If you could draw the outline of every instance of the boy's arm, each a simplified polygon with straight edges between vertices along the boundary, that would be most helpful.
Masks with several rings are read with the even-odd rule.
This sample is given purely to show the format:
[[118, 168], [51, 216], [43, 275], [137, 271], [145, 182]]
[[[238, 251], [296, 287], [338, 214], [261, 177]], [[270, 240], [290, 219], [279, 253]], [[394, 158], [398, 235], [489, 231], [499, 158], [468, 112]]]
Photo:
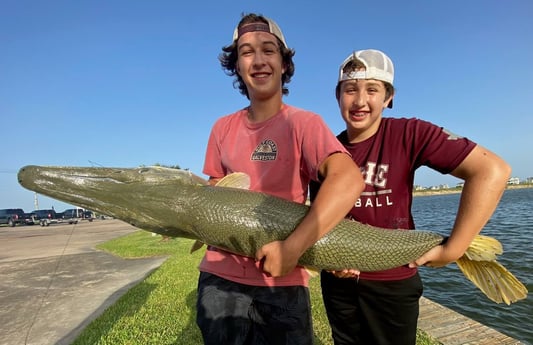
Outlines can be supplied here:
[[512, 169], [504, 160], [485, 148], [478, 145], [472, 151], [464, 160], [451, 174], [465, 181], [460, 200], [459, 206], [454, 225], [449, 238], [446, 243], [430, 250], [410, 265], [411, 267], [424, 265], [435, 267], [443, 266], [460, 258], [464, 253], [474, 238], [482, 229], [494, 212], [504, 191]]
[[352, 208], [360, 194], [364, 189], [364, 182], [360, 170], [347, 153], [335, 153], [326, 159], [319, 169], [321, 174], [324, 178], [320, 189], [306, 216], [288, 238], [283, 241], [277, 241], [266, 244], [256, 252], [256, 260], [265, 260], [262, 268], [273, 276], [282, 276], [293, 270], [302, 254], [317, 241], [341, 221]]

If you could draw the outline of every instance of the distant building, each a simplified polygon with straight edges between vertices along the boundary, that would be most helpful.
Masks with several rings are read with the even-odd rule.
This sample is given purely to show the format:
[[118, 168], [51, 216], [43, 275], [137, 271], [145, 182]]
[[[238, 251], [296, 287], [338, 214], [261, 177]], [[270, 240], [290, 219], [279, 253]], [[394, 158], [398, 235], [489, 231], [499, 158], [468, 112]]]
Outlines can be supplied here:
[[533, 177], [530, 177], [526, 178], [526, 183], [530, 184], [533, 183]]
[[509, 178], [509, 179], [507, 184], [512, 185], [516, 185], [520, 184], [520, 179], [517, 177], [513, 177]]

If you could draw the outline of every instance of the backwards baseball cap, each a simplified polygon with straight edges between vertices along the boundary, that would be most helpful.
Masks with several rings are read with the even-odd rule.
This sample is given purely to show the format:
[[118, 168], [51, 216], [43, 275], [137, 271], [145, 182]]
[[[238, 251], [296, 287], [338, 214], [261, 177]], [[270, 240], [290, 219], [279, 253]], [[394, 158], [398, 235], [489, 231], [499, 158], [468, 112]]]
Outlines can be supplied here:
[[272, 34], [278, 38], [283, 44], [288, 49], [285, 39], [279, 26], [272, 20], [263, 16], [261, 17], [267, 21], [267, 23], [260, 22], [256, 22], [245, 24], [240, 27], [238, 26], [234, 29], [233, 38], [233, 42], [237, 41], [243, 34], [250, 32], [258, 31], [267, 32]]
[[[338, 83], [345, 80], [364, 79], [374, 79], [383, 81], [388, 83], [393, 84], [394, 74], [394, 67], [390, 58], [384, 53], [378, 50], [369, 49], [367, 50], [363, 50], [355, 51], [346, 58], [341, 65], [339, 71], [339, 76]], [[361, 63], [365, 66], [365, 70], [356, 70], [349, 72], [343, 72], [344, 68], [352, 61]]]
[[[394, 75], [394, 67], [392, 61], [386, 54], [381, 51], [372, 49], [368, 49], [366, 50], [362, 50], [356, 51], [351, 54], [344, 60], [339, 69], [339, 74], [338, 83], [346, 80], [367, 79], [373, 79], [382, 81], [393, 85]], [[344, 68], [352, 61], [357, 62], [365, 66], [365, 70], [355, 70], [344, 72]], [[387, 107], [392, 108], [392, 99]]]

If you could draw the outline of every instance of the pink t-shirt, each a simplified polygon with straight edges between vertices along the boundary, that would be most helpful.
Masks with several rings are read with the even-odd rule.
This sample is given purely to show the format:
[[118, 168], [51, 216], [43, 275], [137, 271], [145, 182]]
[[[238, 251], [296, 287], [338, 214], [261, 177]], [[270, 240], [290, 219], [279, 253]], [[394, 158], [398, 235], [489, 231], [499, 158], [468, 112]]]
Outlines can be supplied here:
[[[307, 200], [309, 182], [318, 178], [318, 168], [325, 159], [335, 152], [347, 152], [318, 114], [284, 104], [279, 113], [270, 119], [261, 123], [250, 123], [247, 118], [247, 110], [243, 109], [221, 118], [214, 124], [209, 138], [203, 172], [204, 174], [217, 178], [236, 172], [243, 172], [249, 174], [251, 181], [250, 190], [263, 192], [296, 202], [303, 203]], [[233, 254], [214, 248], [208, 249], [200, 265], [200, 270], [211, 273], [232, 281], [255, 286], [279, 286], [308, 285], [309, 274], [302, 267], [298, 266], [286, 276], [275, 278], [264, 272], [254, 259]]]

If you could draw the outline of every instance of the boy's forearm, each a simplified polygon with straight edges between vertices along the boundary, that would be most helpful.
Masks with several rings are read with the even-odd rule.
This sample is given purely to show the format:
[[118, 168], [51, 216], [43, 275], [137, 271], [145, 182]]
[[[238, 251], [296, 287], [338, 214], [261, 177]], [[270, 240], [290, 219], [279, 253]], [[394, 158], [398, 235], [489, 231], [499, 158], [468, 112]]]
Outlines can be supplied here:
[[287, 245], [302, 254], [317, 241], [338, 224], [351, 210], [360, 194], [364, 189], [364, 184], [363, 179], [359, 171], [355, 166], [353, 170], [349, 168], [345, 171], [339, 173], [331, 172], [325, 178], [317, 195], [306, 216], [291, 235], [286, 239]]

